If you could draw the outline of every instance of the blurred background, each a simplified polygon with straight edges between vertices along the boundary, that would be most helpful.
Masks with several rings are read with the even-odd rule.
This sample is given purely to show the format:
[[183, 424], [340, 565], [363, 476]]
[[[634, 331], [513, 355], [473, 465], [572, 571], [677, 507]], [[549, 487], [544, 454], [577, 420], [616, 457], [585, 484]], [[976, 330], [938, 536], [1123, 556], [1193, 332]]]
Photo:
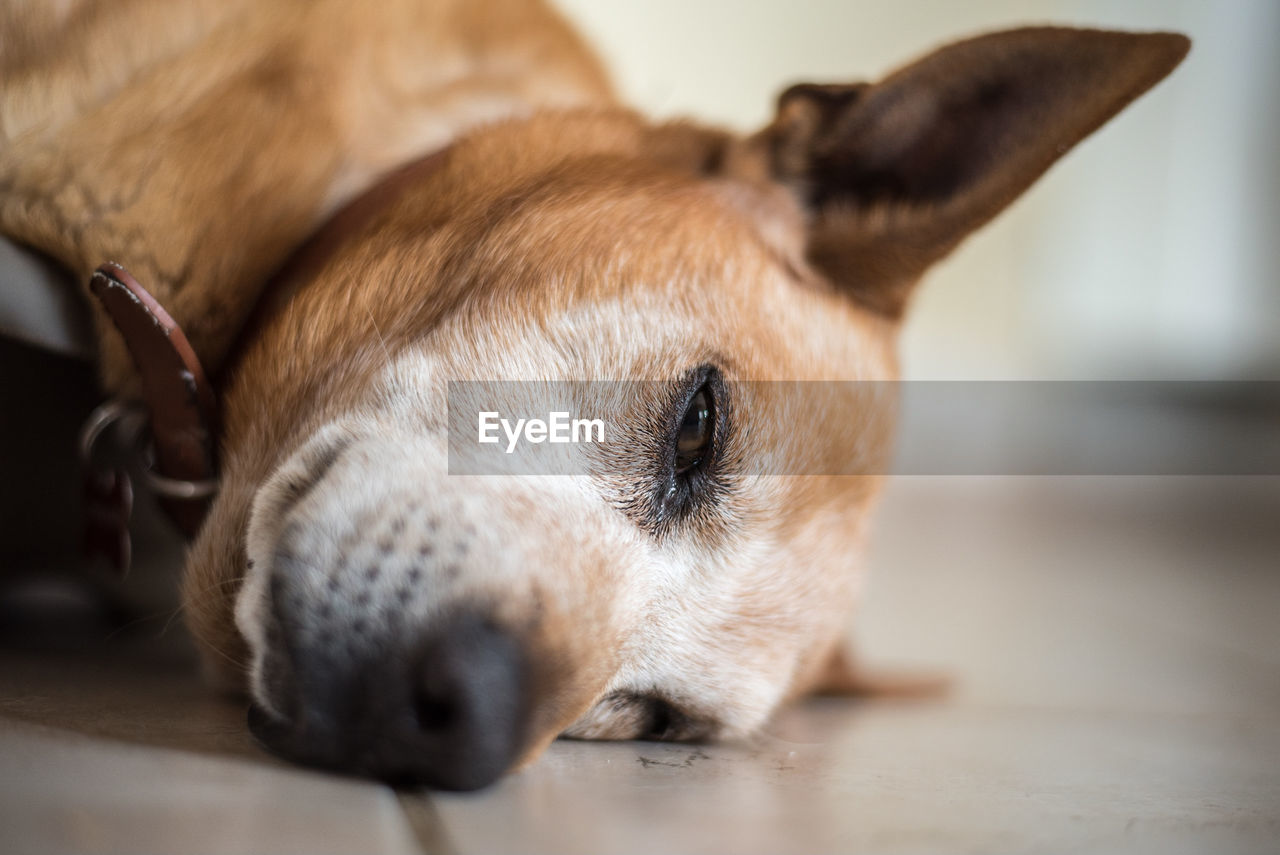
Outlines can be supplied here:
[[643, 3], [554, 0], [600, 49], [625, 100], [654, 117], [688, 116], [747, 132], [768, 123], [776, 94], [792, 82], [873, 80], [943, 42], [993, 29], [1038, 23], [1184, 32], [1194, 40], [1183, 66], [1065, 158], [1023, 198], [933, 272], [918, 296], [904, 341], [905, 376], [914, 379], [1280, 379], [1280, 96], [1280, 54], [1273, 46], [1280, 29], [1280, 3], [1268, 0], [995, 0], [962, 4], [944, 0], [793, 0], [787, 3], [743, 3], [736, 0], [649, 0]]
[[[1280, 477], [902, 477], [891, 479], [871, 543], [870, 579], [852, 631], [854, 648], [867, 663], [946, 673], [955, 686], [941, 702], [813, 702], [784, 712], [754, 743], [700, 746], [558, 741], [535, 765], [481, 795], [453, 796], [389, 788], [285, 767], [251, 743], [241, 703], [225, 703], [200, 682], [173, 606], [181, 544], [140, 491], [135, 569], [128, 585], [78, 572], [78, 463], [30, 453], [37, 445], [73, 449], [78, 423], [97, 396], [89, 364], [0, 338], [0, 505], [0, 570], [36, 583], [0, 593], [0, 848], [6, 852], [578, 852], [983, 851], [1280, 852]], [[654, 117], [686, 116], [748, 132], [769, 121], [775, 95], [791, 82], [872, 80], [942, 43], [982, 31], [1037, 22], [1183, 31], [1195, 40], [1191, 55], [1174, 74], [1066, 157], [1022, 199], [931, 273], [904, 333], [905, 376], [915, 379], [1280, 380], [1280, 28], [1276, 0], [786, 0], [554, 0], [598, 47], [624, 99]], [[41, 339], [62, 352], [83, 352], [75, 304], [5, 283], [54, 273], [0, 244], [0, 318], [65, 318]], [[1250, 428], [1276, 429], [1274, 408], [1233, 405]], [[1216, 421], [1197, 439], [1228, 447], [1235, 438]], [[955, 443], [955, 419], [934, 420], [944, 442]], [[34, 627], [44, 610], [76, 619]], [[91, 591], [56, 586], [62, 573]]]

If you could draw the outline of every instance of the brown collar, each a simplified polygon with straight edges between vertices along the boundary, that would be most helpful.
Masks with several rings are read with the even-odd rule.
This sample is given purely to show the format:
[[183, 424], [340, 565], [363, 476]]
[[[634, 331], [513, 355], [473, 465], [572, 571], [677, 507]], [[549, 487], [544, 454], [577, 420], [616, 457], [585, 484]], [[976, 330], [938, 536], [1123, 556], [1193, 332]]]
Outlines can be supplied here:
[[[105, 263], [94, 272], [89, 287], [121, 334], [140, 375], [146, 418], [132, 420], [137, 434], [147, 427], [153, 451], [145, 469], [145, 481], [181, 530], [191, 539], [198, 531], [217, 489], [217, 456], [219, 429], [215, 388], [179, 325], [160, 304], [121, 264]], [[233, 352], [242, 350], [267, 318], [287, 303], [300, 285], [314, 276], [344, 243], [400, 197], [407, 186], [442, 167], [449, 151], [448, 147], [396, 169], [338, 211], [292, 253], [265, 285], [248, 322], [238, 336]], [[105, 428], [129, 414], [127, 406], [112, 400], [95, 411], [82, 432], [81, 451], [91, 470], [87, 486], [86, 551], [107, 556], [122, 573], [129, 565], [128, 521], [132, 495], [127, 476], [122, 470], [93, 470], [94, 444]]]

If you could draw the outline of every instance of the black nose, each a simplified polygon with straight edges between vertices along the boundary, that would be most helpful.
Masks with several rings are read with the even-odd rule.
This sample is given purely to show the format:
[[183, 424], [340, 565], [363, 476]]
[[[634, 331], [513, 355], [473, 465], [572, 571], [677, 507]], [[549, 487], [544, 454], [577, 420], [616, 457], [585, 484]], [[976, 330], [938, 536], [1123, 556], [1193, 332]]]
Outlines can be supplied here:
[[295, 696], [281, 707], [291, 710], [290, 720], [281, 720], [254, 705], [249, 712], [249, 728], [268, 749], [296, 762], [384, 779], [397, 784], [420, 784], [443, 789], [470, 790], [490, 784], [508, 769], [524, 745], [529, 708], [526, 661], [518, 641], [482, 615], [463, 613], [433, 624], [432, 631], [404, 652], [373, 648], [365, 654], [336, 656], [329, 649], [294, 650], [290, 690]]

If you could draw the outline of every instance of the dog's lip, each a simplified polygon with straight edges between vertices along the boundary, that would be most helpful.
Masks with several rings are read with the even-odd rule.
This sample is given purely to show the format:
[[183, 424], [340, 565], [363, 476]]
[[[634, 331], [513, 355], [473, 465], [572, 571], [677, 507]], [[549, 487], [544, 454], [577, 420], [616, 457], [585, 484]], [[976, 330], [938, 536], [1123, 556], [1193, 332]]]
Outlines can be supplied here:
[[294, 723], [276, 715], [257, 702], [251, 702], [247, 712], [247, 725], [252, 736], [261, 748], [271, 754], [293, 762], [316, 766], [318, 758], [311, 756], [304, 756], [292, 747], [296, 744], [294, 736], [295, 727]]
[[279, 717], [257, 702], [251, 702], [247, 712], [247, 723], [250, 733], [261, 748], [271, 754], [290, 762], [354, 777], [368, 776], [358, 765], [354, 769], [339, 756], [323, 756], [314, 750], [302, 750], [303, 741], [299, 737], [296, 724], [292, 721]]
[[250, 731], [254, 738], [266, 748], [276, 743], [272, 739], [279, 740], [289, 729], [289, 725], [269, 712], [265, 708], [254, 702], [249, 705], [247, 716], [247, 723]]

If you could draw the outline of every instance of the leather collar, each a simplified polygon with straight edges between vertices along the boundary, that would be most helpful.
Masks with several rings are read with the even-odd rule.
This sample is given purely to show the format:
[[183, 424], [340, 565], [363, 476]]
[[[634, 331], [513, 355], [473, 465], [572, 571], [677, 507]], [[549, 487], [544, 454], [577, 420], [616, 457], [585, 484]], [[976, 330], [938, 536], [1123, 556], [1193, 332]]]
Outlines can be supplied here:
[[[90, 289], [120, 332], [140, 376], [145, 413], [135, 432], [149, 434], [153, 451], [145, 469], [146, 483], [181, 530], [191, 539], [198, 532], [216, 491], [219, 428], [216, 390], [178, 322], [121, 264], [110, 262], [99, 267], [91, 278]], [[299, 286], [319, 272], [343, 244], [399, 198], [407, 186], [440, 168], [447, 159], [448, 147], [396, 169], [339, 210], [295, 250], [267, 282], [247, 323], [238, 335], [233, 351], [239, 351], [260, 329], [265, 319], [287, 303]], [[89, 552], [106, 554], [121, 572], [127, 570], [129, 559], [128, 520], [133, 491], [123, 470], [94, 471], [92, 461], [96, 439], [108, 425], [123, 418], [129, 409], [119, 401], [109, 401], [93, 413], [82, 432], [82, 453], [91, 470], [87, 484], [86, 547]]]

